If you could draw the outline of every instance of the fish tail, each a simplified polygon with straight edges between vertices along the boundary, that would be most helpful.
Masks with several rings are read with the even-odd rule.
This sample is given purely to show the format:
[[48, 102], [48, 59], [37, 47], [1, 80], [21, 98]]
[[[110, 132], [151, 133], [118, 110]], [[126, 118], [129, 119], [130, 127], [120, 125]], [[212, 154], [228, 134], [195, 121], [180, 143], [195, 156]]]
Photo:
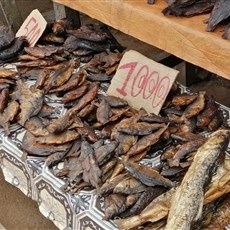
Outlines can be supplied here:
[[142, 220], [141, 216], [136, 215], [136, 216], [131, 217], [124, 219], [120, 219], [114, 220], [114, 222], [118, 227], [119, 229], [126, 230], [131, 229], [138, 226], [142, 224]]

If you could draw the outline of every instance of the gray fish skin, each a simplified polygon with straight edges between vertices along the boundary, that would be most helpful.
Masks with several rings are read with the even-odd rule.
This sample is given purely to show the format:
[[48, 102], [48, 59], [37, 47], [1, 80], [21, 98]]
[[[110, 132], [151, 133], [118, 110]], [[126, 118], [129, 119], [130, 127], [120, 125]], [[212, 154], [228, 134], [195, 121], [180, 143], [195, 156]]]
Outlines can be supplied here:
[[178, 188], [171, 202], [171, 207], [169, 213], [165, 230], [170, 230], [174, 229], [179, 230], [186, 230], [190, 229], [192, 222], [196, 222], [201, 216], [204, 197], [204, 188], [209, 178], [209, 174], [215, 164], [220, 156], [226, 144], [229, 140], [229, 131], [221, 129], [213, 133], [205, 143], [198, 150], [195, 156], [192, 164], [185, 175], [181, 184]]

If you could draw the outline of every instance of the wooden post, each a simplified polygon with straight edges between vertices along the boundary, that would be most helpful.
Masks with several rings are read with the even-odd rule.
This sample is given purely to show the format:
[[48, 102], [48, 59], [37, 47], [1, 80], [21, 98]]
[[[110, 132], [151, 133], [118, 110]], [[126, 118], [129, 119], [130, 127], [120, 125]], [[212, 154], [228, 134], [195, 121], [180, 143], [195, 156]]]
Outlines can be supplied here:
[[77, 28], [79, 28], [81, 25], [80, 19], [80, 15], [78, 11], [72, 9], [61, 4], [55, 3], [53, 3], [55, 15], [56, 20], [66, 18], [70, 19], [73, 23], [73, 26]]
[[20, 14], [15, 0], [0, 0], [0, 20], [2, 20], [4, 24], [12, 28], [14, 32], [18, 32], [17, 31], [20, 27], [22, 24], [22, 18]]

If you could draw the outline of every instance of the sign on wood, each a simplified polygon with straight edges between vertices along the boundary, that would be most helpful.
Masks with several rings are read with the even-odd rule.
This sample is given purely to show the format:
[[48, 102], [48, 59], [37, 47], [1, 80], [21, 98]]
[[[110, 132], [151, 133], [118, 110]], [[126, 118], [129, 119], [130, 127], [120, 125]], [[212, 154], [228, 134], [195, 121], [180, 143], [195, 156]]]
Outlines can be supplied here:
[[25, 36], [27, 39], [29, 43], [29, 46], [34, 46], [43, 33], [46, 27], [47, 23], [46, 21], [41, 14], [37, 9], [34, 9], [26, 19], [18, 31], [16, 35], [16, 37], [23, 36]]
[[116, 73], [112, 80], [111, 84], [107, 92], [108, 95], [111, 95], [126, 99], [130, 105], [137, 109], [144, 108], [147, 112], [152, 113], [158, 114], [177, 76], [179, 72], [171, 68], [167, 67], [152, 60], [135, 51], [131, 50], [126, 52], [121, 60]]

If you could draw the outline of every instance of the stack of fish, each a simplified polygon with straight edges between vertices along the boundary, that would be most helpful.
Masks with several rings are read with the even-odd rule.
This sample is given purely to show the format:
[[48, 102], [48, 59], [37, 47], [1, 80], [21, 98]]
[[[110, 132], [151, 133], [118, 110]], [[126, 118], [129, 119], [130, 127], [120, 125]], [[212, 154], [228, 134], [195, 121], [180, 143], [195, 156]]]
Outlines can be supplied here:
[[225, 33], [223, 34], [223, 38], [226, 39], [230, 40], [230, 31], [229, 27], [230, 27], [229, 21], [230, 15], [230, 7], [229, 0], [197, 0], [199, 1], [193, 0], [165, 0], [169, 6], [163, 10], [164, 15], [186, 16], [192, 16], [205, 13], [211, 13], [209, 19], [206, 21], [208, 24], [206, 31], [214, 31], [218, 24], [220, 24], [224, 22], [228, 22], [229, 26], [226, 26]]
[[[199, 183], [199, 194], [195, 193], [199, 199], [204, 196], [201, 187], [206, 184], [206, 176], [210, 171], [221, 156], [220, 151], [226, 148], [224, 144], [228, 138], [228, 132], [224, 129], [225, 125], [222, 113], [214, 99], [203, 92], [195, 94], [181, 94], [179, 87], [175, 84], [171, 90], [161, 111], [160, 115], [148, 114], [144, 109], [136, 110], [129, 106], [125, 100], [112, 96], [107, 96], [101, 89], [105, 81], [109, 83], [118, 65], [122, 55], [119, 51], [112, 49], [94, 50], [88, 54], [89, 49], [78, 44], [83, 38], [84, 44], [88, 44], [86, 37], [97, 39], [93, 44], [102, 45], [102, 36], [107, 42], [112, 40], [109, 33], [94, 31], [91, 26], [83, 27], [77, 30], [67, 29], [66, 21], [59, 21], [51, 25], [51, 31], [42, 38], [41, 42], [48, 41], [49, 45], [42, 44], [32, 48], [26, 47], [23, 54], [18, 56], [20, 62], [15, 63], [18, 68], [19, 73], [5, 68], [0, 68], [0, 124], [7, 136], [11, 134], [10, 124], [17, 123], [23, 126], [26, 130], [22, 143], [22, 148], [28, 155], [46, 157], [45, 163], [55, 175], [66, 181], [66, 192], [74, 193], [87, 187], [96, 188], [97, 194], [105, 198], [105, 219], [109, 220], [118, 216], [126, 218], [115, 223], [122, 229], [136, 227], [151, 222], [155, 225], [164, 226], [174, 194], [184, 194], [181, 188], [191, 177], [194, 182]], [[222, 166], [217, 167], [223, 169], [217, 175], [222, 184], [217, 184], [215, 177], [202, 204], [208, 207], [230, 190], [229, 185], [229, 170]], [[60, 117], [55, 116], [55, 109], [47, 104], [45, 99], [51, 95], [57, 98], [66, 108], [65, 114]], [[146, 157], [153, 157], [161, 153], [161, 163], [154, 168], [140, 164], [141, 160]], [[202, 135], [204, 131], [212, 132], [221, 128], [222, 129], [209, 138]], [[208, 158], [212, 149], [215, 153], [207, 165], [204, 159]], [[71, 48], [70, 38], [78, 42]], [[64, 37], [63, 46], [53, 44], [61, 44], [60, 38]], [[83, 57], [74, 51], [85, 53]], [[33, 84], [27, 84], [27, 80], [33, 80]], [[198, 219], [192, 215], [191, 221]], [[172, 217], [169, 213], [169, 224]], [[195, 165], [199, 165], [198, 169], [194, 169]], [[194, 172], [200, 172], [199, 177]], [[197, 210], [196, 205], [192, 211]], [[68, 36], [67, 32], [74, 36]]]

